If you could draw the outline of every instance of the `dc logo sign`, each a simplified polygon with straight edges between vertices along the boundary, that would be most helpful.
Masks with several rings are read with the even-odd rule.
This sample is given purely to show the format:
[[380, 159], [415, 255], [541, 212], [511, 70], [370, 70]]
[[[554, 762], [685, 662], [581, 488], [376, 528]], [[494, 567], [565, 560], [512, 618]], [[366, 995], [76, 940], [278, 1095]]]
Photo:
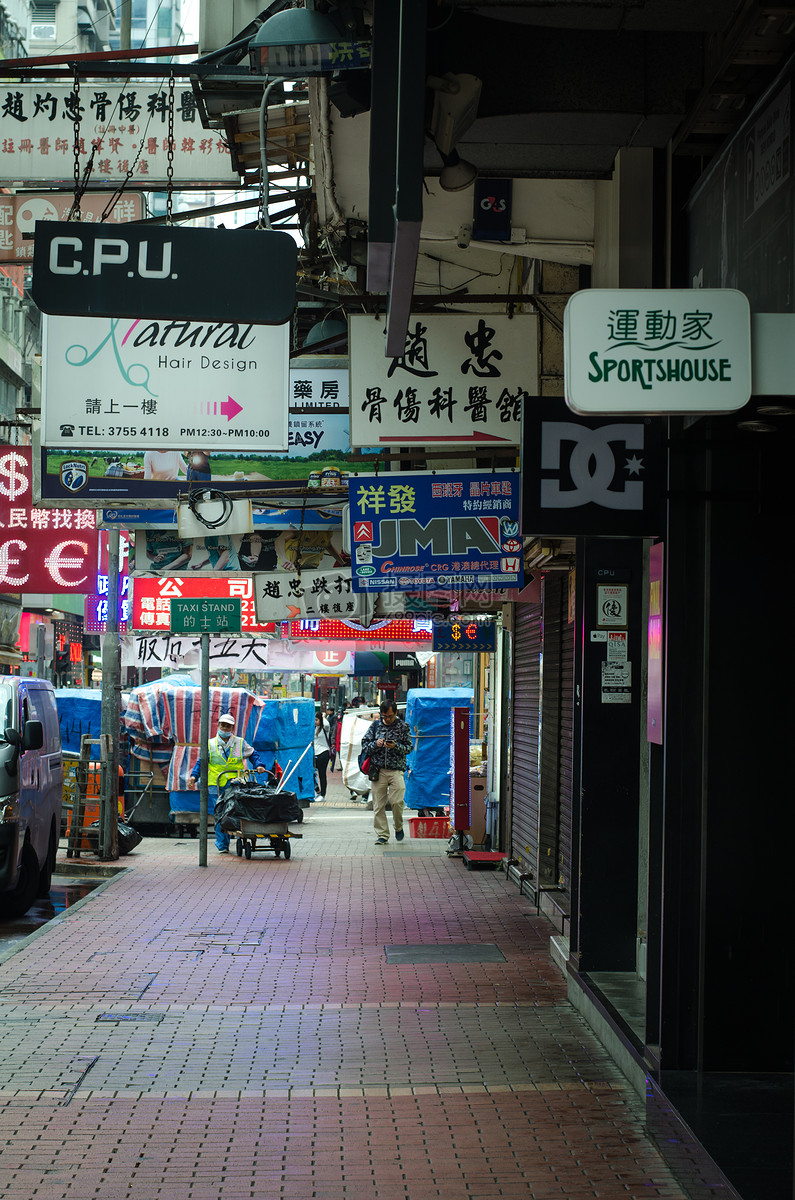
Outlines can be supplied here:
[[538, 399], [525, 408], [522, 462], [522, 532], [555, 536], [656, 536], [661, 534], [664, 420], [655, 417], [618, 420], [614, 417], [578, 417], [568, 409], [563, 399]]
[[[611, 509], [643, 509], [643, 482], [629, 478], [642, 475], [644, 468], [643, 459], [636, 454], [628, 457], [630, 451], [643, 451], [643, 428], [636, 424], [610, 424], [594, 430], [570, 422], [545, 422], [542, 428], [541, 469], [559, 471], [563, 465], [564, 445], [568, 447], [568, 473], [571, 485], [563, 489], [560, 479], [542, 479], [540, 493], [541, 507], [576, 507], [589, 502]], [[618, 462], [613, 446], [620, 450]]]

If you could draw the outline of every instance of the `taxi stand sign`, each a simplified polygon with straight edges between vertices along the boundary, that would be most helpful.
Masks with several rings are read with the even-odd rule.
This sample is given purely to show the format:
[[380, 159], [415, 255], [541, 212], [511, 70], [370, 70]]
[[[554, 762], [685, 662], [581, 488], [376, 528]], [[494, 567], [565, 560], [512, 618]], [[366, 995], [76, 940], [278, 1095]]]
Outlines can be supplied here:
[[748, 297], [735, 289], [591, 289], [574, 293], [564, 310], [564, 378], [566, 402], [578, 414], [700, 414], [733, 412], [743, 407], [751, 396], [751, 317]]
[[241, 598], [213, 599], [208, 598], [186, 599], [182, 598], [170, 600], [171, 620], [171, 630], [175, 633], [210, 634], [241, 633]]

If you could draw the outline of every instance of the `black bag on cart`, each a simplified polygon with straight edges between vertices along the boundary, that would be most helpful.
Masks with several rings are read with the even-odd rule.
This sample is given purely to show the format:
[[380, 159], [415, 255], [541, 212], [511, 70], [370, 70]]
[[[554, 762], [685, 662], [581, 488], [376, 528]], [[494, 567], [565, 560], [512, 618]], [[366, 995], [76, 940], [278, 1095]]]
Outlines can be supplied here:
[[303, 819], [303, 810], [296, 794], [285, 790], [277, 792], [275, 788], [243, 780], [235, 780], [224, 787], [214, 809], [215, 819], [224, 831], [231, 831], [239, 828], [239, 821], [244, 820], [267, 824], [274, 823], [301, 823]]

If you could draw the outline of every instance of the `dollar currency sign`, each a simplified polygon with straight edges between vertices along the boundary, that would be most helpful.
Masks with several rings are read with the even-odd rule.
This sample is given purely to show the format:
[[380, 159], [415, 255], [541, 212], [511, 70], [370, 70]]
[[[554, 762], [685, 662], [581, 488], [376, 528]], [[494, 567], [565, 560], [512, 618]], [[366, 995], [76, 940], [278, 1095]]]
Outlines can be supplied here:
[[458, 624], [454, 624], [451, 629], [451, 635], [453, 639], [457, 641], [461, 638], [461, 629]]
[[27, 462], [23, 456], [14, 452], [4, 454], [0, 459], [0, 494], [6, 497], [13, 502], [25, 493], [29, 487], [29, 479], [26, 473]]

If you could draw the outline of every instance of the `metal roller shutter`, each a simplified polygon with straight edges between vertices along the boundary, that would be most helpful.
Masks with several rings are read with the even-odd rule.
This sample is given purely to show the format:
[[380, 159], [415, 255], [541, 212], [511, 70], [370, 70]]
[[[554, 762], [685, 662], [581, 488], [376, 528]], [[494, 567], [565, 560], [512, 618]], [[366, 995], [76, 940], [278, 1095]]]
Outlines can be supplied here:
[[539, 881], [541, 888], [558, 888], [568, 892], [571, 880], [572, 845], [573, 685], [574, 653], [573, 624], [567, 621], [568, 599], [568, 575], [551, 573], [545, 576], [544, 591], [542, 737], [540, 760]]
[[537, 884], [539, 782], [538, 760], [539, 742], [541, 635], [541, 606], [537, 604], [516, 605], [514, 640], [512, 781], [511, 835], [510, 839], [512, 864], [510, 875], [519, 881], [526, 894], [535, 896]]
[[566, 891], [570, 891], [572, 863], [573, 758], [574, 738], [574, 623], [566, 620], [566, 588], [562, 598], [561, 645], [561, 692], [559, 758], [560, 787], [559, 822], [559, 883]]

